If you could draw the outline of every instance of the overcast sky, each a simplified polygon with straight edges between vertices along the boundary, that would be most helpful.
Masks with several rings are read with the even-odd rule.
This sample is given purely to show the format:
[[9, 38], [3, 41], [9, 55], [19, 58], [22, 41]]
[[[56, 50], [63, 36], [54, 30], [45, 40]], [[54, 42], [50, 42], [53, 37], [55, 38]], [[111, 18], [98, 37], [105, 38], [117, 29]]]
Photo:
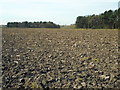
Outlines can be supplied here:
[[74, 24], [76, 20], [77, 16], [83, 16], [87, 15], [98, 14], [102, 13], [106, 10], [114, 10], [118, 8], [118, 1], [120, 0], [0, 0], [0, 24], [7, 24], [7, 22], [14, 22], [29, 21], [33, 22], [34, 21], [52, 21], [57, 24], [63, 25], [67, 25]]

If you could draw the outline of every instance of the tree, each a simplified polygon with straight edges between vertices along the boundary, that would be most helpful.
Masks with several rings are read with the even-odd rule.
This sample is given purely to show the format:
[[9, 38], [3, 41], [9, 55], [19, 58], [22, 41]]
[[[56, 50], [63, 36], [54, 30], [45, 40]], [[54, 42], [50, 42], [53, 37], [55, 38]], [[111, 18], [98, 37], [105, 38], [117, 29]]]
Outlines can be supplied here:
[[106, 11], [103, 13], [98, 15], [92, 14], [94, 15], [84, 16], [78, 16], [76, 20], [75, 24], [77, 28], [95, 28], [93, 29], [98, 28], [111, 28], [112, 29], [120, 27], [120, 23], [119, 25], [120, 19], [120, 9], [113, 11], [112, 10]]
[[60, 26], [55, 24], [55, 23], [48, 21], [50, 22], [41, 22], [43, 21], [37, 22], [29, 22], [26, 21], [22, 22], [9, 22], [7, 23], [7, 27], [14, 27], [27, 28], [60, 28]]

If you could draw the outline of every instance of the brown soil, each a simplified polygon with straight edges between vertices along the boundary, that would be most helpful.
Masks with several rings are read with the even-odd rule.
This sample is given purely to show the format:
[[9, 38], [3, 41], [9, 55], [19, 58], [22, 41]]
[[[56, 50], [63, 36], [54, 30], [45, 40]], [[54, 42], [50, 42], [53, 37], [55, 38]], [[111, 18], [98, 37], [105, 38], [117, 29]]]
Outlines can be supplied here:
[[8, 88], [22, 88], [20, 87], [27, 88], [72, 88], [120, 88], [120, 76], [118, 64], [118, 31], [116, 30], [75, 30], [47, 29], [15, 29], [17, 28], [12, 29], [8, 28], [10, 29], [3, 29], [2, 38], [2, 44], [3, 48], [2, 52], [3, 78], [3, 87]]

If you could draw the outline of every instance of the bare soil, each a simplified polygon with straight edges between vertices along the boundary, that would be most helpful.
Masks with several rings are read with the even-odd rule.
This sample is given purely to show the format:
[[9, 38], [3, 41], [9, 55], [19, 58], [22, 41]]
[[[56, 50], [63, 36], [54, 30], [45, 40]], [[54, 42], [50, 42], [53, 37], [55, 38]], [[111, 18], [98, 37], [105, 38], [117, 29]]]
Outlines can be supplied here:
[[27, 29], [7, 28], [2, 30], [2, 64], [3, 68], [2, 72], [3, 78], [3, 87], [6, 88], [44, 88], [42, 89], [49, 88], [74, 88], [78, 89], [83, 88], [120, 88], [120, 77], [118, 61], [118, 30], [78, 30], [73, 29], [69, 30], [65, 29], [66, 30], [58, 29]]

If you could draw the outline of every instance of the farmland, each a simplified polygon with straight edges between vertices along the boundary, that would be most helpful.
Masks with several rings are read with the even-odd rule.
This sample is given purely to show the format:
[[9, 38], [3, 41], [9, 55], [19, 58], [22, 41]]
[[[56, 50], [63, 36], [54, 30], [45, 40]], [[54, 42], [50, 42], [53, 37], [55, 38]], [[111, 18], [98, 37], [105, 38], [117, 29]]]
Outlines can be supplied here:
[[119, 69], [118, 64], [118, 31], [116, 30], [91, 30], [69, 29], [55, 29], [23, 28], [3, 28], [2, 33], [2, 57], [3, 73], [3, 87], [6, 88], [22, 88], [20, 87], [27, 88], [72, 88], [120, 88], [119, 86], [120, 82], [120, 75], [118, 69]]

